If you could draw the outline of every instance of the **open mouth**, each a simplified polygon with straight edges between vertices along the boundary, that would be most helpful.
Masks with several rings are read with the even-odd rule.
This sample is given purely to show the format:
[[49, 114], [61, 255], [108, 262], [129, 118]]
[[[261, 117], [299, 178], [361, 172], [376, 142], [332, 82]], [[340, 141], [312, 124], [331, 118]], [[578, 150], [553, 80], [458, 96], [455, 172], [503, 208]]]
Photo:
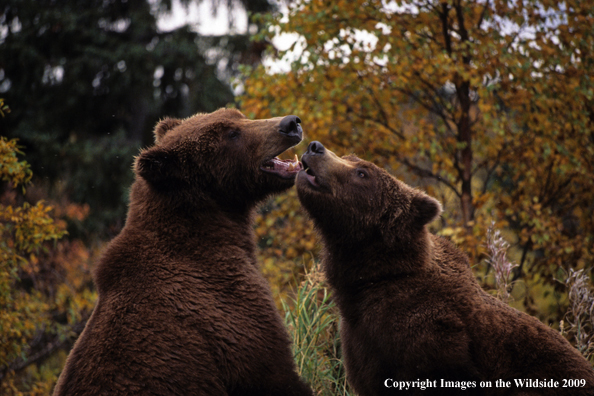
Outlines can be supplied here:
[[298, 159], [297, 154], [293, 159], [282, 160], [277, 157], [275, 157], [266, 161], [261, 165], [260, 169], [265, 172], [274, 174], [282, 178], [287, 178], [285, 179], [294, 178], [303, 168], [302, 163]]
[[307, 180], [312, 186], [317, 187], [315, 188], [320, 187], [319, 182], [318, 184], [317, 178], [313, 170], [312, 169], [302, 157], [302, 164], [304, 171], [305, 176]]

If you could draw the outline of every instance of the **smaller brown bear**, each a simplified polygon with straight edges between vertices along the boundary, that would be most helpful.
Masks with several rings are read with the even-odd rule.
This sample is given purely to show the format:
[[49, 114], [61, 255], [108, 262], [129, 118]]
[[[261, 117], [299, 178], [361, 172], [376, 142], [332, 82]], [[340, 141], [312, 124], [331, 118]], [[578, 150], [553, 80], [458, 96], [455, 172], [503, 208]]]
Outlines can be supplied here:
[[[325, 243], [324, 269], [341, 314], [341, 337], [348, 380], [359, 395], [391, 395], [401, 390], [408, 395], [594, 395], [594, 369], [558, 332], [530, 316], [511, 308], [482, 290], [472, 274], [467, 257], [446, 240], [430, 233], [425, 226], [441, 214], [441, 206], [438, 201], [394, 178], [388, 172], [354, 156], [338, 157], [318, 142], [312, 142], [302, 158], [303, 169], [298, 175], [296, 184], [300, 201], [312, 218]], [[497, 380], [505, 381], [506, 387], [497, 387]], [[481, 381], [489, 381], [493, 387], [481, 386]], [[579, 387], [564, 388], [568, 383]]]

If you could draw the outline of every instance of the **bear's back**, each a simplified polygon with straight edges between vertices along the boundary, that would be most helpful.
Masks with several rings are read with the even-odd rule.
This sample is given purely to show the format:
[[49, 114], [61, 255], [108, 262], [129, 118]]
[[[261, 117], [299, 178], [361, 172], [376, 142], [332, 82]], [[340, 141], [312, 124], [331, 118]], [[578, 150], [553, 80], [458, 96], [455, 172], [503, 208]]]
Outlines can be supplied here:
[[[176, 247], [170, 243], [167, 249], [162, 248], [162, 241], [155, 237], [156, 233], [127, 226], [107, 247], [95, 271], [95, 282], [99, 290], [99, 298], [95, 309], [84, 331], [77, 341], [66, 368], [57, 387], [56, 394], [74, 394], [78, 391], [97, 388], [104, 392], [142, 391], [137, 384], [145, 384], [148, 390], [166, 385], [177, 390], [173, 394], [192, 394], [196, 383], [216, 390], [224, 383], [240, 383], [245, 376], [257, 377], [261, 364], [274, 361], [275, 357], [267, 355], [270, 351], [287, 349], [287, 341], [282, 332], [283, 327], [265, 280], [259, 272], [249, 249], [243, 249], [232, 237], [221, 243], [214, 242], [224, 238], [218, 234], [233, 232], [230, 228], [209, 231], [189, 237]], [[250, 228], [234, 231], [250, 243], [253, 236]], [[244, 356], [252, 357], [248, 366]], [[68, 384], [63, 390], [61, 383]]]
[[[461, 282], [470, 287], [452, 289], [452, 292], [463, 293], [459, 306], [455, 311], [466, 326], [473, 352], [473, 360], [483, 379], [492, 381], [499, 379], [510, 381], [517, 379], [557, 379], [561, 385], [563, 379], [575, 378], [588, 380], [588, 384], [585, 388], [572, 390], [574, 395], [590, 395], [594, 390], [594, 370], [572, 345], [557, 331], [545, 325], [537, 319], [510, 306], [484, 291], [475, 279], [466, 256], [445, 239], [433, 236], [433, 240], [437, 246], [435, 258], [439, 264], [444, 283], [450, 287]], [[564, 389], [543, 390], [543, 394], [562, 394]]]

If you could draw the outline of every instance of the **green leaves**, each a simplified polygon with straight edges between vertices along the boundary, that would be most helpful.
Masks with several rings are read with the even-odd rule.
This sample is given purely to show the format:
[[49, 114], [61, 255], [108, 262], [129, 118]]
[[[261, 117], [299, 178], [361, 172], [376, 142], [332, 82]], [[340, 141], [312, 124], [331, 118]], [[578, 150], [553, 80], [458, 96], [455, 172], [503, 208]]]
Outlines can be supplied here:
[[282, 301], [282, 307], [285, 314], [285, 322], [293, 339], [293, 351], [299, 375], [314, 389], [317, 395], [330, 396], [340, 395], [345, 396], [352, 395], [353, 393], [347, 383], [345, 370], [341, 360], [340, 343], [338, 329], [339, 320], [338, 309], [331, 299], [329, 291], [324, 282], [322, 270], [313, 263], [304, 280], [298, 287], [293, 298]]

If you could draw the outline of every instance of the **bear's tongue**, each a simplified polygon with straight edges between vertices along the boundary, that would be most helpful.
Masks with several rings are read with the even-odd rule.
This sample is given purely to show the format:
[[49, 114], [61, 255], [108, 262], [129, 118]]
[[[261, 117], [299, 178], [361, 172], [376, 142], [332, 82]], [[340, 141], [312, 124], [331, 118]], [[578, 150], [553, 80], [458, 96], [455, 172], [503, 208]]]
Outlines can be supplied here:
[[265, 162], [261, 167], [262, 170], [267, 172], [276, 174], [284, 178], [294, 177], [299, 171], [303, 169], [301, 162], [300, 163], [296, 154], [294, 159], [282, 160], [276, 157]]

